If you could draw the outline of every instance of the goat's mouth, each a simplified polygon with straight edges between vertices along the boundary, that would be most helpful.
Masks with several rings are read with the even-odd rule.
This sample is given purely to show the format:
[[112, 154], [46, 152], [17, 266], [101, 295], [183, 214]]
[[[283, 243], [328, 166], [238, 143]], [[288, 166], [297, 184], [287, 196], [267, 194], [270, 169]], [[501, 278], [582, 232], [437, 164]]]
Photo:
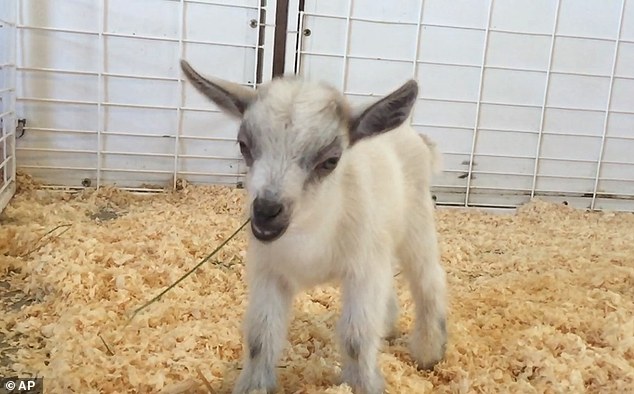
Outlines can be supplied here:
[[258, 220], [256, 218], [252, 218], [251, 225], [251, 229], [254, 236], [258, 240], [264, 242], [271, 242], [281, 237], [286, 231], [288, 227], [288, 222], [284, 221], [275, 223], [262, 223]]

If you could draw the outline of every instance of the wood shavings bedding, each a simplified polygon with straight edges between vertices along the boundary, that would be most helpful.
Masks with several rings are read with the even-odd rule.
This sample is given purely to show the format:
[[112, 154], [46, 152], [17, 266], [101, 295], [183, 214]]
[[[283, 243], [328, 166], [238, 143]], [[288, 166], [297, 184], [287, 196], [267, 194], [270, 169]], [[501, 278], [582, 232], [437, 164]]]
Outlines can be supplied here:
[[[20, 190], [2, 215], [0, 233], [0, 287], [3, 318], [0, 324], [0, 376], [45, 376], [46, 393], [182, 393], [229, 392], [238, 371], [242, 351], [240, 326], [246, 302], [243, 264], [245, 240], [244, 231], [216, 257], [125, 326], [129, 314], [189, 270], [243, 222], [242, 191], [224, 187], [185, 187], [178, 192], [140, 196], [109, 188], [72, 194], [38, 190], [22, 175]], [[517, 215], [500, 215], [472, 210], [438, 209], [437, 218], [450, 292], [449, 341], [446, 359], [429, 372], [417, 372], [408, 354], [405, 335], [383, 346], [380, 360], [390, 393], [466, 392], [634, 392], [634, 215], [623, 213], [589, 213], [536, 200], [521, 208]], [[349, 387], [337, 384], [341, 360], [333, 331], [340, 308], [338, 289], [325, 285], [297, 298], [288, 343], [279, 366], [280, 393], [350, 393]], [[397, 277], [402, 310], [398, 328], [409, 333], [413, 310], [407, 288], [401, 276]], [[61, 224], [72, 224], [64, 234], [39, 240], [46, 232]]]

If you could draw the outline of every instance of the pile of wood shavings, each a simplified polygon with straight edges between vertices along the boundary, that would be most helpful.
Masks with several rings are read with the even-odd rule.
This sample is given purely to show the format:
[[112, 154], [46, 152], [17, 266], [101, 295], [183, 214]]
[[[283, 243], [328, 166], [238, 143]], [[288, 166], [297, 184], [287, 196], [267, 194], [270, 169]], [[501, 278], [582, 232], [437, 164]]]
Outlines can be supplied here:
[[[240, 327], [246, 299], [243, 264], [245, 241], [244, 231], [216, 257], [125, 326], [131, 312], [167, 287], [204, 257], [243, 222], [242, 190], [219, 187], [186, 187], [179, 192], [145, 196], [133, 195], [111, 188], [72, 194], [38, 190], [22, 176], [20, 190], [0, 218], [0, 292], [4, 318], [0, 323], [0, 376], [44, 375], [47, 392], [116, 393], [180, 393], [229, 392], [238, 372], [242, 350]], [[633, 214], [589, 213], [535, 200], [512, 215], [445, 209], [436, 211], [451, 295], [451, 309], [448, 327], [450, 338], [446, 359], [430, 372], [417, 371], [406, 349], [406, 335], [383, 347], [380, 360], [390, 393], [459, 392], [630, 392], [634, 390], [634, 226]], [[281, 393], [351, 393], [347, 386], [339, 385], [340, 359], [334, 329], [340, 309], [339, 290], [325, 285], [297, 298], [288, 343], [279, 367]], [[401, 274], [398, 278], [402, 310], [399, 327], [407, 333], [412, 323], [412, 303]], [[61, 229], [40, 240], [46, 232], [61, 224], [73, 224], [58, 238]]]

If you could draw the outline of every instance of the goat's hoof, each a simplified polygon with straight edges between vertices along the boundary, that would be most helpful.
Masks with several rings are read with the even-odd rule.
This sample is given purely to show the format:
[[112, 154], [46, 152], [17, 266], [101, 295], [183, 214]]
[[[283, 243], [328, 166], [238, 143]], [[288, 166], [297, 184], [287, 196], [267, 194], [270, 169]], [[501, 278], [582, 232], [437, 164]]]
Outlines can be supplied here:
[[433, 369], [435, 365], [444, 359], [446, 351], [447, 339], [446, 323], [444, 318], [440, 318], [437, 326], [433, 325], [424, 331], [431, 333], [431, 335], [420, 336], [420, 329], [412, 333], [409, 342], [409, 346], [412, 358], [416, 361], [418, 370], [423, 370], [428, 371]]
[[368, 385], [351, 385], [350, 383], [346, 383], [351, 387], [352, 392], [355, 394], [384, 394], [385, 392], [385, 388], [384, 384], [382, 384], [376, 387], [368, 387]]
[[277, 388], [275, 377], [269, 373], [257, 374], [259, 373], [250, 373], [245, 370], [243, 370], [235, 384], [232, 394], [276, 394]]
[[232, 393], [233, 394], [274, 394], [276, 393], [276, 389], [272, 388], [250, 388], [244, 389], [240, 388], [236, 388]]
[[402, 337], [402, 332], [401, 332], [397, 330], [393, 330], [388, 334], [384, 337], [384, 339], [388, 344], [389, 346], [393, 346], [396, 342], [396, 341]]
[[414, 351], [412, 351], [412, 355], [416, 363], [417, 369], [420, 371], [429, 371], [433, 370], [436, 365], [444, 359], [444, 344], [440, 350], [429, 352], [422, 353], [417, 353]]
[[434, 369], [435, 365], [442, 361], [444, 359], [446, 351], [446, 342], [442, 342], [433, 344], [423, 344], [412, 341], [410, 344], [410, 350], [412, 358], [415, 360], [418, 371], [429, 371]]
[[352, 390], [353, 394], [381, 394], [385, 393], [385, 381], [378, 371], [372, 376], [361, 376], [358, 374], [344, 369], [342, 376], [341, 383], [346, 383]]
[[425, 363], [421, 363], [417, 361], [416, 364], [417, 370], [423, 372], [428, 372], [433, 371], [434, 367], [443, 359], [441, 359], [437, 360], [429, 361]]
[[415, 361], [419, 371], [428, 371], [433, 370], [435, 366], [444, 359], [445, 351], [445, 345], [437, 346], [437, 349], [431, 349], [431, 347], [424, 347], [426, 351], [421, 352], [420, 346], [415, 347], [417, 348], [412, 347], [412, 357]]

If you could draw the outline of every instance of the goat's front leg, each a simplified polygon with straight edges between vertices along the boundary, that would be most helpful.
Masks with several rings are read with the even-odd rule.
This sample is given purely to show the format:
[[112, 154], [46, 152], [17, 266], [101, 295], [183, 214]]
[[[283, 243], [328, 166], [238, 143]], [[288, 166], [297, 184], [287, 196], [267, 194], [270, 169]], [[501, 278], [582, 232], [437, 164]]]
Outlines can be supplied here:
[[389, 259], [381, 259], [381, 261], [366, 261], [365, 267], [357, 267], [357, 272], [349, 272], [344, 280], [343, 287], [343, 311], [339, 326], [340, 339], [344, 356], [342, 375], [343, 381], [349, 384], [356, 394], [376, 394], [384, 392], [385, 383], [378, 365], [378, 352], [382, 337], [385, 333], [386, 314], [392, 279]]
[[279, 359], [287, 332], [289, 312], [292, 301], [293, 294], [288, 284], [281, 278], [262, 273], [254, 276], [254, 280], [250, 284], [249, 302], [246, 313], [244, 327], [244, 337], [246, 344], [245, 354], [243, 360], [243, 368], [233, 390], [233, 394], [244, 394], [263, 390], [270, 394], [275, 392], [277, 386], [276, 365]]

